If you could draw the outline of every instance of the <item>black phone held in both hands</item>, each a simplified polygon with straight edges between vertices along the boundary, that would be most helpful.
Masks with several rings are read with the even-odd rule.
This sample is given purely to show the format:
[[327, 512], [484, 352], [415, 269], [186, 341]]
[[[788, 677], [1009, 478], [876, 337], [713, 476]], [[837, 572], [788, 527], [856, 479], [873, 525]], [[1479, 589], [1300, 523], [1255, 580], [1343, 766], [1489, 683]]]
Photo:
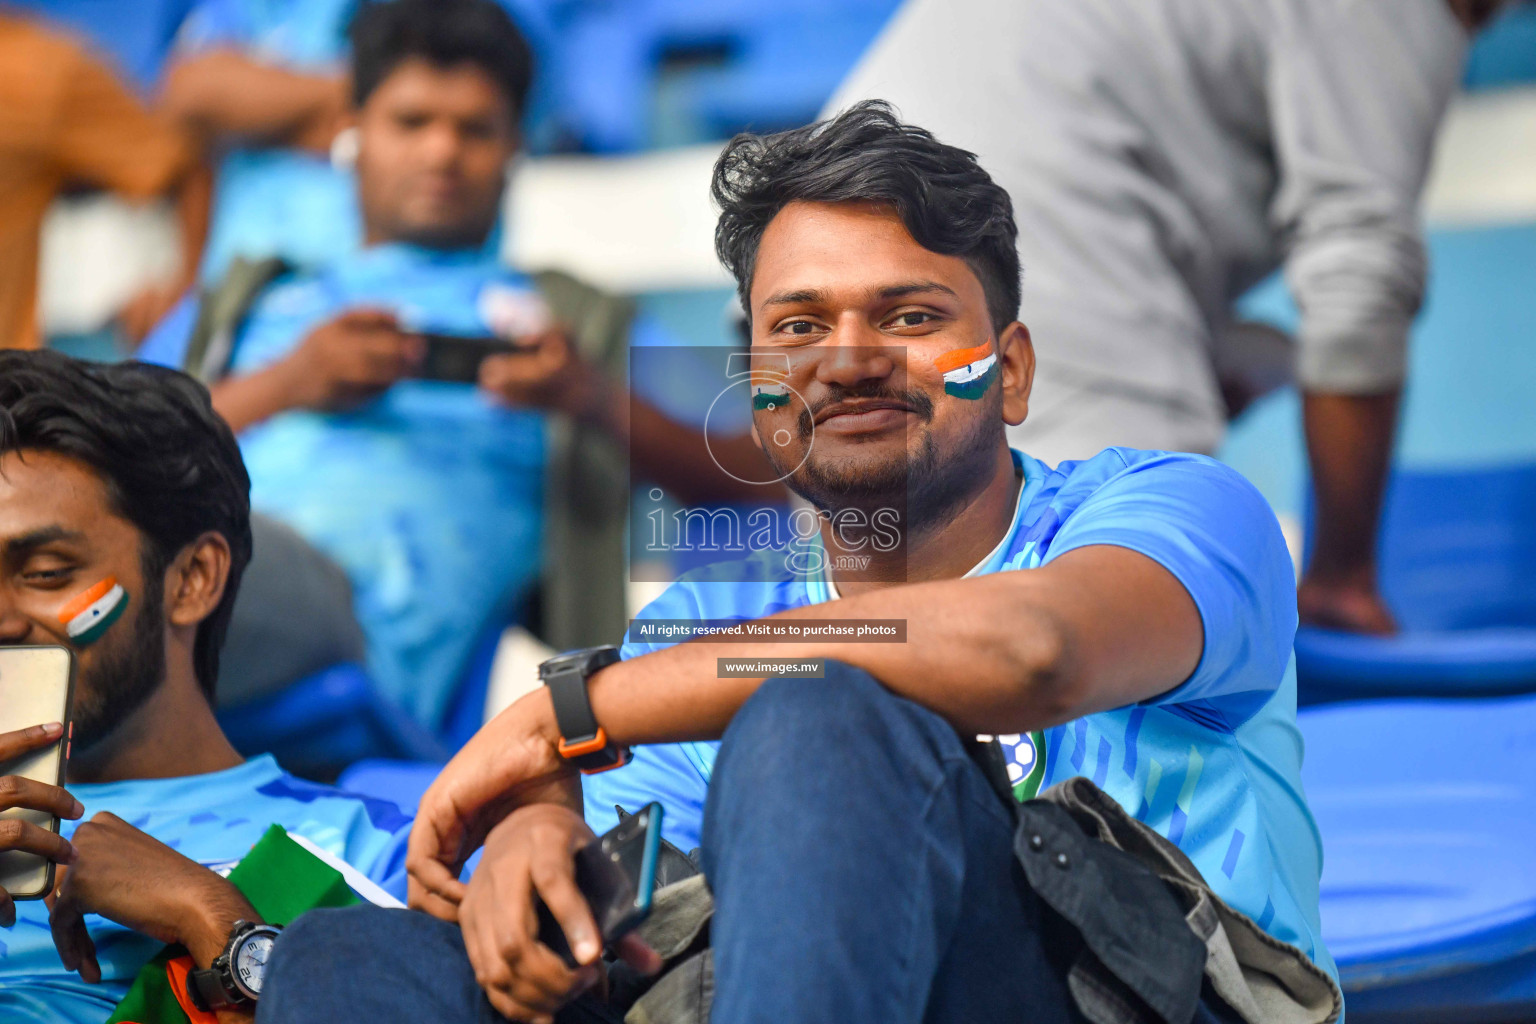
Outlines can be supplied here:
[[478, 382], [481, 363], [489, 356], [525, 352], [529, 348], [494, 336], [465, 336], [431, 333], [422, 334], [425, 345], [425, 354], [421, 365], [415, 375], [418, 379], [473, 384]]
[[[0, 776], [15, 776], [54, 786], [63, 786], [72, 730], [70, 715], [76, 664], [71, 649], [61, 646], [0, 646], [0, 734], [55, 722], [65, 724], [64, 734], [54, 743], [0, 763]], [[0, 885], [16, 900], [43, 899], [53, 888], [56, 865], [40, 855], [14, 850], [0, 852]], [[43, 811], [14, 808], [0, 811], [0, 821], [19, 819], [58, 834], [61, 820]]]
[[[654, 801], [575, 853], [575, 882], [591, 910], [606, 949], [644, 921], [651, 911], [661, 839], [662, 805]], [[576, 962], [562, 930], [543, 902], [537, 904], [540, 940], [573, 968]]]

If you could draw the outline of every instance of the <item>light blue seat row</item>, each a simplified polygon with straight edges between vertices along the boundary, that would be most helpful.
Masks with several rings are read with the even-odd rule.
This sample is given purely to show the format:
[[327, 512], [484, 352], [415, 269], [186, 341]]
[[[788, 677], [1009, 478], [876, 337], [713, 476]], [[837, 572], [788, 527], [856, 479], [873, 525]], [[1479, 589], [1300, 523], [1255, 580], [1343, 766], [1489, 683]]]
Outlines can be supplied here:
[[1299, 717], [1307, 745], [1303, 779], [1323, 837], [1322, 920], [1324, 939], [1339, 966], [1350, 1022], [1401, 1021], [1463, 1022], [1536, 1017], [1536, 709], [1536, 696], [1503, 699], [1386, 701], [1305, 709]]

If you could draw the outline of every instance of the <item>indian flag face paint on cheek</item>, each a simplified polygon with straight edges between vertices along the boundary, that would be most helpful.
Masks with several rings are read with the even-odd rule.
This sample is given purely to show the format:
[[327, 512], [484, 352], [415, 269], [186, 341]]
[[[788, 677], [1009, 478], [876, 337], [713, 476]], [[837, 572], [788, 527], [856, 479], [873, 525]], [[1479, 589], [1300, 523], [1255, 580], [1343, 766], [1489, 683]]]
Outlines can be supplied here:
[[990, 342], [973, 348], [952, 351], [941, 356], [934, 363], [943, 375], [945, 391], [950, 396], [971, 400], [979, 399], [987, 392], [999, 375], [996, 353], [992, 352]]
[[70, 600], [59, 610], [58, 619], [64, 626], [68, 636], [77, 646], [85, 646], [95, 641], [120, 617], [128, 604], [128, 595], [114, 577], [108, 577]]
[[754, 378], [752, 389], [753, 407], [754, 411], [772, 411], [787, 407], [790, 399], [788, 386], [772, 378], [763, 378], [760, 383], [758, 378]]

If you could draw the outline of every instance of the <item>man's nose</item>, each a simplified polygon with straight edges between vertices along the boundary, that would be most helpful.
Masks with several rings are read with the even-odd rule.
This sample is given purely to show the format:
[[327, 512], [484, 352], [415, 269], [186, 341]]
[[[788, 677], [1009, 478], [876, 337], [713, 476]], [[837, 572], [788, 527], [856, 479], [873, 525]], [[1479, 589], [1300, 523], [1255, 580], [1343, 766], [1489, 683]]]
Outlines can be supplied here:
[[889, 339], [868, 325], [864, 318], [850, 316], [839, 320], [828, 337], [813, 349], [817, 359], [816, 378], [820, 383], [852, 387], [872, 381], [888, 379], [894, 373], [901, 360], [901, 350], [889, 345]]
[[0, 645], [12, 645], [25, 643], [31, 635], [34, 624], [32, 620], [23, 614], [13, 599], [7, 594], [0, 592]]
[[435, 169], [442, 169], [454, 166], [460, 157], [463, 146], [463, 141], [458, 131], [451, 125], [433, 125], [427, 133], [425, 141], [426, 155], [430, 166]]

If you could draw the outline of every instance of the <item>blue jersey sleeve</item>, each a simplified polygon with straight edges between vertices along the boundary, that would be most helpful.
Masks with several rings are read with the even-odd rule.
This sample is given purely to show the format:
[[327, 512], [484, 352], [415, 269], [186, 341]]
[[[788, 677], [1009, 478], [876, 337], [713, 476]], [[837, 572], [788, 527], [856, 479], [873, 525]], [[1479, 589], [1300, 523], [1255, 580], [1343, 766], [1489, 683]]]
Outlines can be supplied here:
[[1289, 660], [1297, 622], [1294, 570], [1276, 517], [1258, 491], [1236, 471], [1204, 456], [1161, 453], [1132, 463], [1103, 482], [1066, 519], [1051, 544], [1045, 562], [1089, 545], [1114, 545], [1139, 552], [1159, 563], [1179, 580], [1196, 604], [1204, 630], [1203, 653], [1195, 670], [1185, 682], [1148, 703], [1175, 704], [1220, 698], [1241, 693], [1273, 692], [1280, 686]]
[[699, 846], [708, 781], [688, 754], [689, 744], [663, 744], [635, 747], [631, 762], [624, 768], [583, 777], [584, 815], [589, 826], [599, 835], [618, 824], [617, 806], [632, 813], [651, 801], [659, 801], [663, 807], [663, 837], [686, 853]]
[[391, 895], [404, 902], [407, 897], [408, 877], [406, 867], [406, 858], [412, 822], [407, 821], [390, 835], [369, 865], [364, 866], [365, 874]]

